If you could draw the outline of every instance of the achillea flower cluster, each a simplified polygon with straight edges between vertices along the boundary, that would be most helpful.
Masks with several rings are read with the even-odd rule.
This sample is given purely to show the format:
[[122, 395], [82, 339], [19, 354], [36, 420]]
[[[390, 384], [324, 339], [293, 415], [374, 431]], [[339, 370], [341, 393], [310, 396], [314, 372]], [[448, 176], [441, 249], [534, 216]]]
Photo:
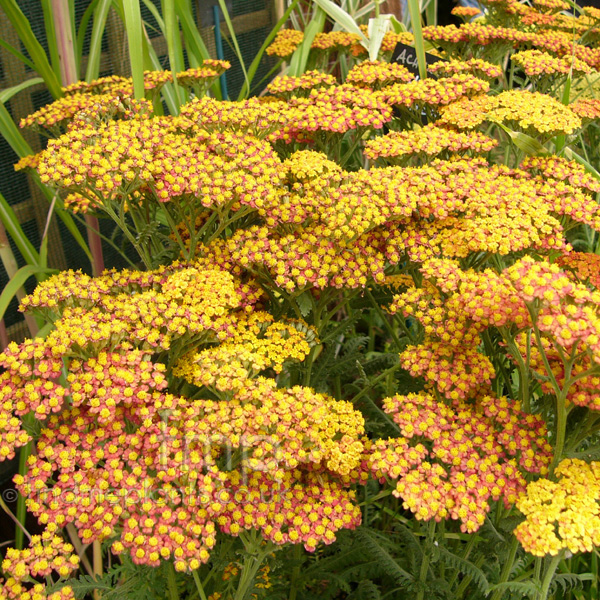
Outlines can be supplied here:
[[311, 90], [320, 87], [329, 87], [337, 83], [335, 77], [332, 75], [315, 70], [311, 71], [307, 71], [298, 77], [284, 76], [275, 78], [266, 88], [269, 93], [277, 96], [288, 97], [292, 95], [298, 96], [307, 93]]
[[395, 84], [386, 88], [380, 92], [381, 97], [390, 105], [406, 108], [430, 106], [435, 107], [448, 105], [463, 97], [473, 96], [487, 92], [489, 88], [489, 83], [465, 73], [459, 73], [446, 78], [418, 80], [402, 84]]
[[513, 54], [511, 59], [521, 66], [528, 77], [533, 78], [539, 78], [547, 76], [562, 75], [567, 75], [571, 72], [574, 77], [582, 76], [591, 72], [591, 67], [586, 63], [581, 60], [574, 57], [567, 57], [559, 58], [549, 53], [538, 50], [527, 50]]
[[365, 87], [373, 89], [380, 89], [398, 82], [408, 82], [414, 79], [414, 75], [403, 66], [397, 63], [391, 63], [379, 61], [363, 61], [356, 65], [348, 72], [345, 82], [352, 85], [360, 87]]
[[271, 56], [277, 56], [281, 58], [287, 58], [293, 53], [304, 38], [303, 32], [292, 29], [280, 29], [271, 45], [266, 49], [266, 53]]
[[257, 206], [266, 201], [269, 195], [274, 193], [274, 183], [279, 181], [277, 166], [280, 162], [269, 144], [242, 133], [210, 133], [199, 131], [193, 136], [176, 132], [172, 119], [155, 118], [132, 121], [120, 121], [74, 130], [49, 143], [47, 149], [41, 153], [38, 169], [43, 182], [84, 195], [98, 207], [117, 202], [122, 195], [136, 192], [153, 195], [159, 203], [186, 196], [195, 197], [203, 207], [230, 205], [236, 202]]
[[[259, 529], [273, 543], [302, 543], [311, 551], [321, 542], [332, 543], [337, 529], [359, 525], [360, 511], [347, 487], [351, 473], [362, 462], [364, 421], [351, 405], [298, 386], [289, 390], [278, 389], [273, 379], [255, 376], [264, 371], [280, 372], [285, 361], [303, 359], [315, 337], [305, 325], [275, 323], [270, 315], [252, 311], [250, 292], [244, 300], [241, 286], [229, 273], [202, 268], [178, 264], [149, 273], [109, 273], [93, 280], [80, 274], [64, 273], [42, 285], [24, 304], [54, 314], [56, 328], [45, 338], [11, 345], [0, 357], [3, 368], [2, 406], [20, 416], [32, 412], [44, 424], [26, 475], [15, 480], [40, 523], [75, 524], [84, 543], [111, 540], [113, 553], [129, 552], [134, 562], [157, 567], [164, 560], [174, 560], [176, 570], [196, 569], [209, 558], [218, 530], [237, 536], [242, 530]], [[3, 457], [25, 440], [8, 411], [2, 421]], [[170, 393], [168, 384], [202, 394], [206, 386], [226, 399], [192, 399]], [[66, 364], [68, 375], [61, 386], [56, 382]], [[177, 361], [176, 348], [192, 348]]]
[[436, 400], [430, 395], [422, 393], [396, 396], [384, 400], [384, 409], [398, 425], [403, 437], [373, 444], [368, 449], [367, 466], [380, 478], [386, 477], [399, 480], [393, 494], [403, 499], [405, 508], [411, 510], [419, 520], [452, 518], [461, 521], [461, 531], [474, 532], [483, 524], [491, 500], [503, 499], [507, 506], [513, 504], [525, 489], [526, 483], [523, 472], [546, 473], [551, 457], [551, 447], [547, 444], [545, 424], [539, 417], [522, 413], [518, 404], [490, 395], [479, 396], [474, 403], [455, 402], [450, 406]]
[[460, 128], [470, 128], [487, 121], [501, 123], [533, 135], [543, 134], [550, 137], [559, 133], [571, 134], [582, 126], [581, 119], [568, 107], [548, 95], [522, 90], [510, 90], [495, 96], [483, 96], [472, 99], [463, 98], [457, 103], [442, 110], [441, 122]]
[[[465, 60], [454, 59], [447, 61], [440, 61], [428, 66], [428, 71], [436, 75], [448, 76], [459, 73], [469, 73], [480, 79], [497, 79], [503, 76], [503, 71], [501, 67], [483, 60], [475, 58]], [[471, 7], [455, 7], [457, 8], [466, 9]]]
[[567, 272], [572, 274], [582, 283], [588, 283], [597, 289], [600, 289], [600, 255], [581, 252], [571, 252], [560, 256], [555, 263]]
[[42, 534], [32, 536], [29, 546], [23, 550], [18, 550], [9, 547], [6, 551], [2, 566], [3, 573], [10, 577], [0, 584], [0, 598], [7, 600], [74, 600], [75, 596], [70, 586], [65, 586], [55, 593], [47, 593], [45, 584], [36, 583], [33, 578], [48, 577], [52, 572], [56, 572], [61, 579], [65, 579], [78, 567], [80, 560], [74, 552], [73, 546], [64, 542], [62, 538], [56, 535], [58, 529], [56, 525], [50, 524]]
[[479, 133], [465, 133], [446, 128], [440, 127], [435, 124], [429, 124], [422, 128], [411, 131], [392, 132], [384, 136], [376, 138], [366, 143], [364, 152], [366, 156], [372, 159], [384, 158], [393, 163], [395, 159], [401, 159], [405, 156], [417, 155], [435, 156], [444, 152], [455, 153], [473, 152], [477, 154], [488, 152], [497, 145], [498, 141]]
[[297, 329], [292, 324], [273, 322], [273, 318], [268, 313], [254, 312], [245, 319], [238, 320], [234, 336], [217, 347], [204, 349], [200, 352], [186, 355], [180, 359], [173, 369], [175, 375], [181, 377], [198, 386], [214, 387], [219, 391], [238, 390], [250, 379], [267, 369], [272, 369], [277, 373], [281, 372], [284, 362], [291, 359], [302, 361], [309, 353], [310, 347], [305, 334]]
[[528, 484], [526, 491], [517, 502], [517, 507], [526, 517], [525, 521], [518, 525], [514, 532], [524, 549], [535, 556], [557, 555], [561, 550], [566, 549], [573, 553], [590, 552], [600, 544], [600, 508], [598, 502], [600, 498], [600, 463], [594, 461], [587, 463], [578, 459], [565, 459], [555, 468], [556, 482], [546, 479], [539, 479]]

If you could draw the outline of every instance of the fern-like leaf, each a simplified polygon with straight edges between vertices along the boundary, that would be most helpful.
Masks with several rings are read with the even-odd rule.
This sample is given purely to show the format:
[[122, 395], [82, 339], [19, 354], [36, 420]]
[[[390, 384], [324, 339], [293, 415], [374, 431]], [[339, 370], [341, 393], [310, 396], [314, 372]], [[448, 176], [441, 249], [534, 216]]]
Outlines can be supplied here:
[[384, 573], [399, 584], [408, 584], [413, 582], [413, 578], [411, 574], [398, 565], [396, 561], [379, 542], [372, 531], [365, 528], [361, 528], [357, 530], [357, 536], [365, 546], [371, 555], [373, 559], [378, 560]]
[[489, 588], [489, 583], [482, 570], [470, 561], [459, 556], [451, 552], [442, 546], [438, 547], [439, 554], [446, 564], [471, 577], [481, 592], [485, 594]]
[[531, 581], [526, 582], [505, 582], [494, 585], [490, 587], [489, 592], [495, 591], [497, 590], [508, 591], [517, 596], [531, 598], [535, 598], [539, 595], [540, 591], [539, 585]]
[[364, 580], [360, 582], [357, 588], [353, 593], [348, 596], [348, 600], [381, 600], [381, 594], [378, 587], [370, 580]]

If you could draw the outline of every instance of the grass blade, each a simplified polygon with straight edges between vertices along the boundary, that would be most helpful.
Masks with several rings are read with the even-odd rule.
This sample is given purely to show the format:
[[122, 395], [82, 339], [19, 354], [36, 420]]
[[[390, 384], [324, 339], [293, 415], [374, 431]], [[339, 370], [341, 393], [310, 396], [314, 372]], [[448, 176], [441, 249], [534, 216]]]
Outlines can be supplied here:
[[38, 77], [27, 80], [20, 84], [11, 87], [4, 90], [0, 92], [0, 103], [4, 104], [21, 91], [30, 87], [44, 82], [43, 81], [42, 77]]
[[[250, 87], [250, 83], [248, 77], [248, 73], [247, 73], [243, 58], [231, 20], [225, 1], [226, 0], [218, 0], [222, 12], [226, 23], [228, 27], [232, 43], [237, 57], [240, 63], [243, 73], [245, 82], [248, 88]], [[219, 23], [215, 23], [215, 27], [219, 27]]]
[[210, 58], [210, 54], [204, 43], [194, 20], [189, 0], [175, 0], [175, 9], [180, 21], [184, 36], [185, 46], [188, 52], [188, 56], [191, 66], [196, 67], [200, 66], [205, 59]]
[[[253, 81], [263, 55], [267, 48], [280, 30], [287, 21], [291, 13], [299, 3], [299, 0], [293, 0], [277, 23], [275, 25], [269, 34], [253, 60], [248, 70], [248, 76], [250, 85]], [[250, 93], [250, 89], [246, 87], [245, 81], [238, 97], [238, 101], [239, 101], [247, 97]]]
[[3, 224], [7, 232], [14, 242], [27, 264], [32, 265], [40, 265], [40, 256], [23, 231], [15, 213], [2, 194], [0, 194], [0, 220]]
[[85, 79], [88, 83], [99, 77], [102, 39], [105, 29], [109, 11], [112, 4], [112, 0], [99, 0], [94, 11], [93, 23], [90, 41], [90, 47], [85, 75]]
[[35, 71], [36, 69], [35, 65], [24, 55], [11, 45], [4, 40], [0, 39], [0, 47], [2, 47], [6, 50], [12, 54], [19, 60], [28, 66]]
[[43, 13], [43, 18], [51, 65], [54, 72], [60, 80], [60, 60], [55, 31], [54, 15], [51, 4], [51, 0], [41, 0], [41, 4]]
[[179, 26], [175, 9], [174, 0], [162, 0], [162, 6], [165, 28], [165, 37], [167, 45], [170, 68], [173, 74], [173, 91], [177, 104], [177, 112], [174, 114], [179, 114], [179, 107], [187, 102], [188, 96], [185, 89], [180, 87], [177, 82], [176, 74], [185, 70], [185, 64]]
[[414, 43], [418, 61], [419, 73], [420, 78], [423, 79], [427, 78], [427, 70], [424, 41], [422, 31], [420, 5], [419, 0], [408, 0], [408, 6], [411, 20], [411, 24], [414, 37]]
[[94, 12], [98, 4], [99, 0], [92, 0], [86, 9], [82, 17], [77, 31], [76, 42], [76, 51], [77, 57], [81, 60], [83, 53], [83, 48], [88, 26]]
[[379, 15], [378, 17], [369, 20], [368, 30], [369, 38], [369, 45], [368, 43], [369, 58], [372, 62], [376, 60], [385, 34], [388, 30], [390, 26], [389, 15]]
[[140, 6], [138, 0], [121, 0], [123, 17], [128, 41], [128, 48], [134, 91], [134, 95], [135, 99], [143, 99], [145, 95], [144, 86], [144, 45], [143, 26], [141, 15]]
[[34, 275], [41, 274], [57, 273], [57, 269], [51, 269], [30, 264], [31, 265], [26, 265], [17, 271], [4, 288], [0, 296], [0, 319], [3, 318], [11, 302], [17, 293], [24, 285], [28, 279]]
[[51, 66], [45, 53], [43, 48], [34, 35], [31, 26], [29, 22], [17, 4], [16, 0], [0, 0], [0, 5], [15, 29], [20, 39], [30, 56], [35, 69], [38, 73], [45, 81], [49, 91], [55, 99], [61, 97], [63, 94], [59, 80]]
[[330, 0], [314, 0], [315, 3], [324, 11], [328, 14], [333, 21], [341, 26], [345, 31], [359, 35], [363, 46], [368, 49], [368, 44], [369, 42], [356, 22], [347, 12]]
[[304, 36], [303, 40], [294, 53], [290, 61], [289, 76], [299, 76], [305, 71], [310, 52], [311, 46], [317, 33], [323, 32], [326, 21], [326, 13], [320, 6], [315, 5], [313, 15], [304, 32]]

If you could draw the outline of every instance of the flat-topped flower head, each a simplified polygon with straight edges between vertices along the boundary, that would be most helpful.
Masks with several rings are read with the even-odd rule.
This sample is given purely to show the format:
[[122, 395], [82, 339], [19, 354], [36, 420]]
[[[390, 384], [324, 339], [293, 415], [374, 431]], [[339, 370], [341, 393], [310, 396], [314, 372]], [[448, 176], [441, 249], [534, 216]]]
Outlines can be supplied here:
[[291, 55], [302, 41], [304, 37], [303, 32], [292, 29], [280, 29], [277, 33], [274, 40], [266, 50], [266, 53], [270, 56], [277, 56], [285, 59]]
[[579, 459], [565, 459], [555, 468], [556, 482], [546, 479], [539, 479], [528, 484], [526, 491], [517, 502], [517, 507], [526, 517], [525, 521], [518, 525], [514, 532], [524, 549], [535, 556], [556, 556], [563, 548], [574, 554], [581, 552], [592, 552], [600, 543], [600, 518], [599, 511], [600, 491], [600, 463], [594, 461], [587, 463]]
[[[436, 75], [448, 76], [458, 73], [469, 73], [480, 79], [497, 79], [503, 77], [503, 69], [499, 66], [481, 59], [475, 58], [471, 58], [466, 60], [454, 59], [446, 61], [440, 61], [428, 66], [428, 71]], [[473, 7], [455, 7], [465, 9]]]
[[367, 464], [382, 478], [398, 480], [393, 495], [402, 498], [404, 508], [412, 511], [419, 520], [441, 520], [449, 518], [461, 521], [461, 531], [474, 533], [483, 523], [491, 500], [503, 499], [507, 506], [513, 505], [526, 486], [524, 474], [529, 472], [546, 474], [551, 458], [551, 447], [547, 444], [545, 424], [539, 417], [522, 413], [520, 407], [503, 398], [487, 395], [480, 396], [475, 403], [455, 402], [449, 406], [424, 393], [393, 396], [384, 400], [384, 409], [398, 425], [403, 437], [374, 443], [366, 448]]
[[266, 88], [269, 93], [276, 96], [280, 96], [284, 98], [294, 95], [298, 96], [308, 94], [310, 90], [320, 87], [329, 87], [337, 83], [333, 75], [321, 72], [316, 69], [311, 71], [307, 71], [298, 77], [286, 76], [281, 76], [274, 79]]
[[361, 87], [365, 87], [373, 89], [379, 89], [398, 82], [407, 82], [414, 79], [414, 75], [404, 66], [397, 63], [392, 63], [380, 61], [368, 61], [366, 60], [353, 67], [348, 73], [346, 77], [346, 83]]
[[575, 57], [565, 57], [559, 58], [547, 52], [532, 49], [518, 52], [512, 55], [511, 59], [522, 68], [527, 76], [531, 78], [538, 78], [549, 77], [559, 75], [567, 75], [571, 73], [575, 77], [581, 76], [590, 73], [592, 70], [588, 64]]
[[422, 128], [410, 131], [392, 132], [384, 136], [375, 138], [366, 143], [364, 152], [366, 156], [372, 159], [384, 158], [392, 164], [399, 162], [404, 158], [413, 156], [424, 157], [436, 156], [442, 154], [458, 154], [467, 153], [480, 154], [488, 152], [494, 148], [498, 142], [481, 133], [465, 133], [442, 127], [432, 123]]

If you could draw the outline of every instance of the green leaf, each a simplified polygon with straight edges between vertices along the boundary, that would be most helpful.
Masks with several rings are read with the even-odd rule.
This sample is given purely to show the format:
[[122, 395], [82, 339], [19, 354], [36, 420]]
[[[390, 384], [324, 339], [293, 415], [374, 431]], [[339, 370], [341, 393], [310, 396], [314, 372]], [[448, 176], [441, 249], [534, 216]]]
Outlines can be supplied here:
[[92, 30], [90, 40], [90, 47], [85, 75], [85, 79], [88, 83], [98, 78], [100, 69], [101, 50], [102, 38], [105, 30], [108, 14], [114, 0], [99, 0], [94, 11], [94, 16]]
[[463, 558], [447, 550], [444, 546], [440, 545], [437, 549], [444, 561], [452, 567], [460, 572], [469, 576], [474, 581], [481, 592], [485, 595], [489, 588], [489, 583], [482, 570], [470, 561]]
[[536, 139], [522, 132], [515, 132], [501, 123], [495, 123], [508, 134], [514, 144], [528, 155], [545, 155], [549, 154], [548, 150]]
[[61, 97], [63, 94], [59, 80], [52, 68], [45, 53], [43, 48], [34, 35], [30, 24], [15, 0], [0, 0], [0, 5], [15, 29], [23, 45], [27, 50], [37, 72], [45, 81], [49, 91], [55, 99]]
[[61, 80], [60, 60], [56, 38], [54, 18], [54, 13], [49, 0], [41, 0], [41, 5], [43, 13], [43, 18], [51, 65], [53, 70], [59, 81]]
[[28, 265], [34, 265], [38, 266], [40, 263], [40, 256], [23, 231], [13, 210], [1, 193], [0, 195], [0, 218], [7, 232], [13, 240]]
[[19, 158], [33, 154], [32, 150], [17, 127], [4, 104], [0, 104], [0, 133], [8, 143]]
[[416, 53], [418, 61], [419, 75], [421, 79], [427, 78], [427, 67], [425, 53], [425, 47], [422, 30], [421, 21], [421, 10], [419, 0], [408, 0], [408, 6], [410, 15]]
[[377, 59], [385, 33], [389, 30], [390, 24], [389, 15], [381, 15], [377, 17], [369, 20], [368, 28], [369, 44], [368, 42], [369, 59], [372, 61], [378, 60]]
[[[245, 83], [248, 88], [250, 87], [250, 82], [248, 78], [248, 74], [245, 66], [243, 56], [240, 49], [238, 42], [225, 1], [226, 0], [218, 0], [221, 9], [223, 13], [224, 18], [229, 30], [229, 32], [236, 54], [241, 66], [243, 72]], [[216, 26], [220, 26], [217, 23]]]
[[570, 148], [566, 146], [563, 150], [563, 154], [567, 159], [573, 160], [577, 162], [584, 167], [586, 171], [590, 174], [596, 179], [600, 181], [600, 172], [587, 161], [577, 153]]
[[0, 47], [2, 47], [6, 50], [12, 54], [19, 60], [28, 66], [35, 72], [36, 68], [33, 62], [11, 45], [4, 40], [0, 39]]
[[290, 61], [289, 76], [299, 76], [305, 71], [312, 44], [317, 33], [321, 33], [324, 28], [326, 20], [326, 14], [319, 6], [315, 5], [313, 16], [310, 21], [304, 32], [304, 36], [303, 40], [294, 52]]
[[185, 64], [179, 26], [178, 24], [174, 0], [162, 0], [162, 6], [164, 18], [165, 30], [165, 37], [167, 44], [169, 63], [173, 76], [173, 90], [177, 103], [177, 112], [174, 114], [179, 114], [179, 107], [187, 102], [188, 95], [185, 89], [180, 87], [177, 82], [176, 74], [185, 70]]
[[38, 84], [43, 83], [44, 80], [40, 77], [34, 77], [36, 78], [29, 79], [22, 83], [5, 89], [0, 92], [0, 103], [4, 104], [21, 91], [30, 87]]
[[140, 7], [138, 0], [121, 0], [124, 22], [127, 35], [129, 56], [134, 89], [134, 95], [135, 99], [143, 99], [145, 95], [144, 86], [144, 57], [143, 53], [144, 45], [143, 26]]
[[330, 0], [313, 0], [317, 5], [330, 16], [330, 18], [344, 30], [356, 34], [360, 36], [362, 45], [368, 49], [369, 42], [356, 22], [349, 13], [345, 11], [339, 6]]
[[200, 66], [204, 60], [210, 58], [210, 54], [199, 32], [193, 17], [193, 14], [189, 0], [175, 0], [175, 9], [179, 18], [184, 37], [184, 43], [190, 59], [190, 64], [194, 67]]
[[83, 53], [83, 48], [88, 26], [94, 12], [98, 4], [99, 0], [92, 0], [87, 7], [80, 21], [79, 27], [77, 31], [76, 42], [76, 55], [80, 61]]
[[299, 0], [293, 0], [280, 19], [275, 25], [265, 40], [252, 62], [248, 70], [248, 87], [245, 81], [238, 97], [238, 102], [246, 98], [250, 92], [250, 85], [254, 79], [256, 73], [263, 55], [266, 50], [279, 31], [288, 20], [291, 13], [298, 4]]
[[36, 265], [26, 265], [17, 271], [4, 288], [0, 296], [0, 319], [4, 318], [4, 315], [10, 303], [18, 291], [31, 276], [43, 273], [57, 273], [58, 271], [54, 269], [43, 268]]

